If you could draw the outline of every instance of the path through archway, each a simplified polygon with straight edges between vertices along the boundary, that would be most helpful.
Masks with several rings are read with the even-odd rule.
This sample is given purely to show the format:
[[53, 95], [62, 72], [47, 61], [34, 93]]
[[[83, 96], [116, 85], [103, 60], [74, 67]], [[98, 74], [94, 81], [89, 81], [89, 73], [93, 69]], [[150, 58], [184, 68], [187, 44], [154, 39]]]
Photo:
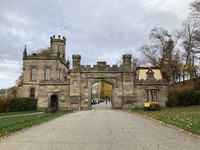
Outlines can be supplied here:
[[113, 107], [112, 102], [112, 96], [113, 86], [110, 84], [106, 82], [100, 82], [93, 84], [91, 91], [91, 106], [93, 110], [109, 110]]

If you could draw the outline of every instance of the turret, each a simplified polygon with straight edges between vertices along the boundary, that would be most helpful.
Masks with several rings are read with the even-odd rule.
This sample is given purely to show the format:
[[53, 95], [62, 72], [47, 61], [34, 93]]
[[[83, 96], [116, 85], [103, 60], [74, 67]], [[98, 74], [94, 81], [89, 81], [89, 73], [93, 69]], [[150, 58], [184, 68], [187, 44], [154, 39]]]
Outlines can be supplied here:
[[67, 61], [66, 65], [67, 63], [67, 68], [69, 69], [70, 62], [69, 61], [69, 56]]
[[132, 55], [128, 54], [124, 54], [126, 55], [123, 55], [123, 66], [124, 70], [128, 70], [131, 69], [131, 61]]
[[26, 45], [25, 46], [23, 54], [23, 66], [22, 70], [26, 70], [26, 58], [27, 56]]
[[58, 56], [58, 54], [60, 58], [65, 58], [65, 49], [66, 43], [66, 39], [63, 35], [63, 39], [60, 39], [60, 35], [58, 35], [58, 39], [55, 39], [55, 35], [52, 36], [54, 37], [50, 37], [50, 52], [51, 56]]
[[73, 64], [73, 70], [79, 70], [80, 69], [80, 65], [81, 55], [77, 55], [79, 54], [75, 55], [75, 53], [73, 56], [72, 54]]

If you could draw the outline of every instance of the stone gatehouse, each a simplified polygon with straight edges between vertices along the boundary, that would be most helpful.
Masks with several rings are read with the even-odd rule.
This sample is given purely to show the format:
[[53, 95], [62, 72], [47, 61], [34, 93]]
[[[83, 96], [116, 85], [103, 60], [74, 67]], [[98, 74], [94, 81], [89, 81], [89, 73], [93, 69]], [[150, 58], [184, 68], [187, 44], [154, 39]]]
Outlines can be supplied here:
[[[155, 70], [161, 68], [147, 68], [146, 72], [144, 66], [142, 72], [147, 74], [147, 79], [139, 78], [139, 71], [131, 69], [131, 60], [132, 56], [128, 54], [123, 55], [123, 64], [120, 66], [114, 65], [111, 67], [104, 62], [97, 62], [97, 64], [92, 67], [89, 65], [81, 65], [81, 55], [72, 55], [73, 62], [72, 69], [70, 69], [69, 58], [66, 62], [65, 55], [65, 49], [66, 41], [65, 37], [56, 39], [55, 36], [50, 38], [50, 56], [38, 56], [35, 54], [28, 56], [27, 54], [26, 45], [23, 54], [23, 84], [19, 85], [18, 96], [21, 97], [34, 97], [38, 99], [38, 110], [43, 110], [48, 108], [69, 109], [67, 110], [73, 109], [86, 110], [91, 109], [91, 90], [94, 84], [100, 82], [105, 82], [112, 85], [112, 108], [122, 108], [121, 103], [123, 101], [123, 109], [132, 109], [136, 107], [143, 107], [145, 102], [157, 101], [164, 107], [167, 100], [168, 91], [167, 87], [168, 85], [167, 81], [164, 81], [161, 74], [159, 79], [158, 71]], [[139, 70], [142, 70], [140, 66]]]

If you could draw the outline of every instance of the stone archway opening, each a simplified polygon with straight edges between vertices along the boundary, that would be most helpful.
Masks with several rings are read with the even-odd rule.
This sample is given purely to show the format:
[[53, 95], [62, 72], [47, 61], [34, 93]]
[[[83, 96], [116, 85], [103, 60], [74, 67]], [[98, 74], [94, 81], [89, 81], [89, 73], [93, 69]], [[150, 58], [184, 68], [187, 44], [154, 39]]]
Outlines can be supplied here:
[[110, 83], [103, 81], [102, 82], [98, 82], [94, 84], [93, 85], [91, 89], [91, 105], [92, 109], [111, 109], [113, 107], [112, 103], [113, 101], [112, 96], [113, 91], [113, 87]]
[[50, 103], [50, 107], [51, 109], [54, 108], [58, 109], [58, 96], [56, 95], [52, 95], [51, 98]]

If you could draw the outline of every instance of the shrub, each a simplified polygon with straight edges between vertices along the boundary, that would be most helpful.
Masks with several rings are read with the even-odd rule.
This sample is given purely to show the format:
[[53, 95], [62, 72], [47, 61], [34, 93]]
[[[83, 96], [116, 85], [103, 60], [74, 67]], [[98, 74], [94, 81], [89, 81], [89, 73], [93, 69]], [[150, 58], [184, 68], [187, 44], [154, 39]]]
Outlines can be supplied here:
[[55, 108], [51, 108], [53, 109], [47, 109], [46, 108], [45, 113], [54, 113], [59, 109]]
[[16, 98], [8, 99], [0, 100], [0, 112], [10, 112], [25, 111], [33, 111], [37, 110], [37, 99], [32, 98], [28, 97], [29, 98]]
[[160, 104], [157, 102], [151, 102], [150, 105], [150, 111], [160, 111], [161, 109]]
[[200, 90], [200, 79], [198, 78], [196, 82], [194, 84], [194, 89], [196, 90]]
[[0, 101], [0, 112], [8, 112], [10, 109], [9, 103], [10, 104], [9, 100], [3, 99], [1, 100]]
[[170, 93], [169, 92], [169, 96], [168, 99], [166, 103], [167, 106], [172, 107], [178, 106], [178, 99], [177, 98], [179, 94], [179, 91], [174, 91]]
[[199, 105], [200, 103], [200, 92], [193, 89], [187, 90], [186, 88], [185, 90], [179, 91], [174, 91], [169, 94], [169, 98], [167, 102], [166, 101], [166, 105], [171, 107], [178, 106], [184, 106], [195, 105]]

